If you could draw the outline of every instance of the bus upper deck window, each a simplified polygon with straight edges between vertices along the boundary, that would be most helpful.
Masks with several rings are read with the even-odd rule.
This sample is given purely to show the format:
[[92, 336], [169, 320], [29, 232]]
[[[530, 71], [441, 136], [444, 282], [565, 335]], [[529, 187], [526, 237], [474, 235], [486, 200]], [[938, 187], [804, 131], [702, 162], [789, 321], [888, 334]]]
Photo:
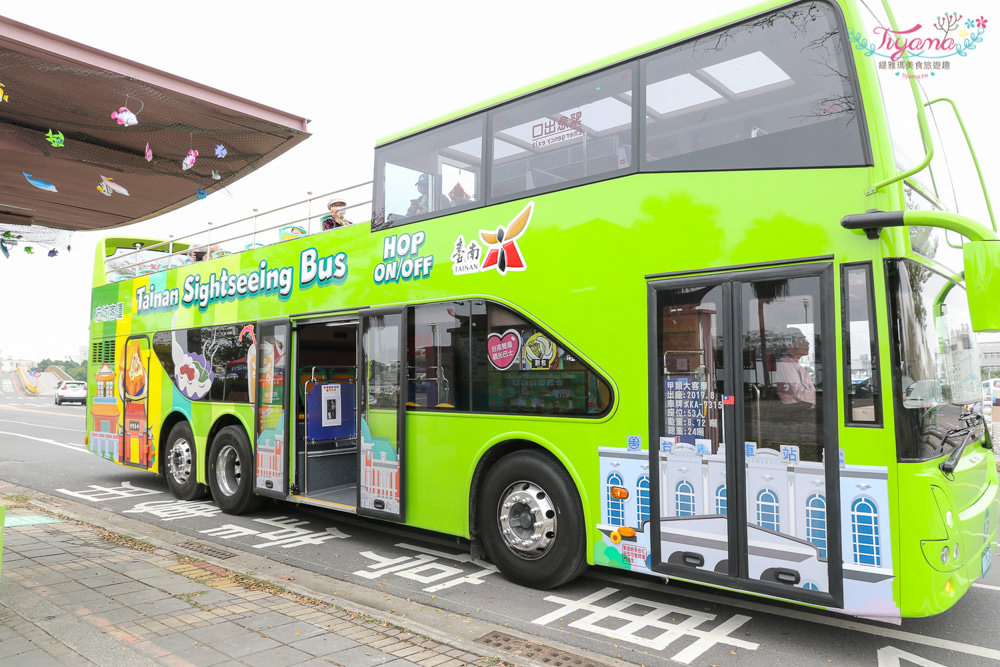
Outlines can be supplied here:
[[378, 229], [422, 220], [482, 204], [482, 150], [485, 115], [475, 117], [403, 139], [376, 150], [376, 172], [373, 228]]
[[810, 2], [790, 6], [669, 48], [642, 61], [643, 90], [647, 122], [644, 130], [643, 171], [682, 171], [847, 166], [860, 166], [870, 164], [859, 118], [860, 103], [845, 33], [832, 5]]

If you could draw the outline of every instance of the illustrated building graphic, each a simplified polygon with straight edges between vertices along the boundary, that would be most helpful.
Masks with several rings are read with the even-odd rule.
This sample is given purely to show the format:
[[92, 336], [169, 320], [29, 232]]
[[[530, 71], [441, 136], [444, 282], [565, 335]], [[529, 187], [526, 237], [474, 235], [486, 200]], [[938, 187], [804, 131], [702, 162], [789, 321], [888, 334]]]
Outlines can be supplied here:
[[[627, 568], [652, 571], [650, 486], [655, 481], [659, 486], [660, 557], [666, 564], [685, 565], [705, 571], [729, 572], [728, 513], [730, 502], [726, 479], [725, 453], [710, 454], [688, 443], [670, 443], [659, 455], [659, 480], [651, 477], [649, 451], [599, 447], [603, 495], [601, 532], [605, 535], [605, 546], [617, 549]], [[748, 565], [750, 578], [785, 583], [809, 590], [828, 591], [829, 531], [825, 468], [822, 462], [798, 461], [798, 448], [760, 449], [748, 442], [745, 451]], [[845, 609], [862, 616], [899, 616], [892, 595], [893, 566], [889, 529], [887, 468], [874, 466], [847, 465], [841, 460], [839, 470], [841, 559], [843, 565]]]

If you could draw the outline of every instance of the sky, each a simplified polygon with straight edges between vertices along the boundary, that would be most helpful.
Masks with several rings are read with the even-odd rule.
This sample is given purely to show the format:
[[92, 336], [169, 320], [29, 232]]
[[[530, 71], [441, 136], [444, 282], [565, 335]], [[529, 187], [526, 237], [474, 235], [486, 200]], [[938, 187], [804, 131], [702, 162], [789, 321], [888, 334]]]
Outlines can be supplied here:
[[[0, 14], [43, 30], [311, 120], [309, 139], [249, 176], [197, 203], [136, 226], [135, 234], [159, 237], [184, 234], [211, 221], [220, 224], [317, 194], [372, 179], [374, 143], [381, 138], [457, 110], [746, 6], [746, 0], [712, 0], [701, 2], [575, 0], [571, 3], [540, 0], [506, 0], [501, 3], [448, 0], [355, 2], [307, 0], [263, 5], [229, 0], [118, 4], [101, 8], [74, 0], [0, 4]], [[14, 251], [9, 260], [0, 260], [0, 359], [82, 358], [87, 344], [94, 245], [102, 232], [72, 234], [72, 250], [53, 258]], [[1000, 134], [995, 130], [996, 110], [986, 97], [994, 89], [1000, 63], [1000, 17], [987, 0], [958, 0], [946, 6], [927, 0], [895, 2], [898, 24], [930, 26], [945, 9], [989, 21], [982, 45], [964, 58], [951, 57], [952, 70], [926, 83], [929, 95], [954, 98], [973, 140], [989, 186], [1000, 176]], [[965, 187], [977, 177], [956, 162], [957, 181]], [[945, 128], [948, 151], [959, 153], [958, 139]], [[353, 211], [347, 217], [366, 220], [368, 211]], [[126, 226], [110, 233], [133, 233]], [[983, 208], [961, 211], [976, 216]]]

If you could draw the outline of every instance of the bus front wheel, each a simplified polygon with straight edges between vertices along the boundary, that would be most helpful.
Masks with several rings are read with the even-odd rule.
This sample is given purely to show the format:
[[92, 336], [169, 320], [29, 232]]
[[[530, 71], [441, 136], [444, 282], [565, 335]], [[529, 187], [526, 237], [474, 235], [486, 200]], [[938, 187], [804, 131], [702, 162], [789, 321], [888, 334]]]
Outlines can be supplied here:
[[263, 503], [263, 499], [253, 493], [253, 476], [254, 460], [248, 439], [242, 428], [235, 426], [227, 426], [220, 431], [213, 440], [210, 453], [208, 476], [213, 499], [225, 513], [237, 515], [255, 510]]
[[166, 444], [165, 467], [165, 475], [168, 487], [173, 495], [180, 500], [193, 500], [204, 496], [207, 492], [207, 487], [197, 482], [196, 471], [196, 451], [193, 434], [190, 425], [183, 421], [174, 425], [170, 430]]
[[490, 559], [509, 580], [532, 588], [547, 589], [559, 586], [578, 576], [586, 566], [585, 532], [579, 495], [571, 479], [559, 463], [549, 455], [534, 451], [524, 451], [505, 456], [492, 466], [484, 478], [478, 505], [478, 525], [483, 546]]

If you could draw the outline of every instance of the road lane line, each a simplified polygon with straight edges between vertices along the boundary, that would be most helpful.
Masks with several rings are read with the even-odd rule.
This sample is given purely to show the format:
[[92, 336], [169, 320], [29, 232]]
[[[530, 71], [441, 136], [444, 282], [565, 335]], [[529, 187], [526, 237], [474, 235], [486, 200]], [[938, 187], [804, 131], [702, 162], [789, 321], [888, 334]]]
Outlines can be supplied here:
[[972, 586], [975, 587], [987, 589], [989, 590], [1000, 591], [1000, 586], [991, 585], [979, 583], [973, 583]]
[[49, 429], [62, 430], [77, 432], [82, 432], [83, 428], [74, 428], [53, 426], [31, 422], [26, 422], [4, 419], [0, 419], [0, 423], [13, 424], [32, 426]]
[[62, 416], [77, 416], [71, 413], [52, 411], [54, 410], [40, 410], [22, 407], [18, 406], [0, 405], [0, 409], [4, 409], [39, 414]]
[[89, 454], [89, 451], [82, 445], [75, 445], [57, 442], [50, 439], [34, 437], [19, 433], [12, 432], [0, 431], [0, 434], [13, 436], [37, 441], [61, 447], [75, 451]]

